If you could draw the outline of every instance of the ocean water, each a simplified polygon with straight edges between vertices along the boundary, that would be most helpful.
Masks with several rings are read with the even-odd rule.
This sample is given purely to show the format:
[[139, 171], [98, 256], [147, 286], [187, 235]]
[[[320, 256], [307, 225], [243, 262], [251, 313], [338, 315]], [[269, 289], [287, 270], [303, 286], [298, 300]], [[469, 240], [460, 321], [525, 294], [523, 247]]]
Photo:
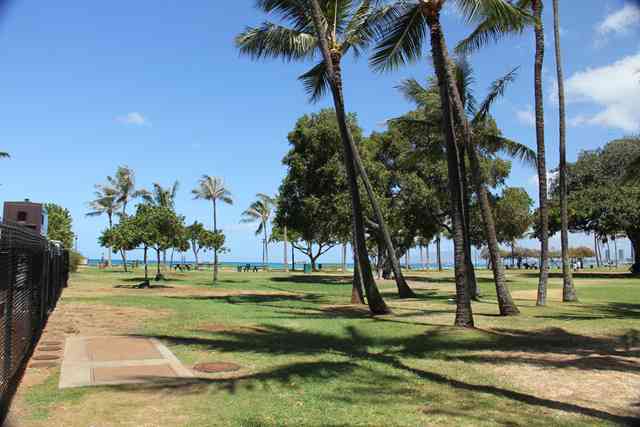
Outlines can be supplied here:
[[[264, 263], [252, 261], [253, 262], [219, 262], [220, 266], [234, 269], [240, 266], [244, 266], [248, 264], [252, 266], [262, 266]], [[341, 268], [341, 264], [337, 263], [324, 263], [320, 262], [317, 263], [318, 267], [322, 266], [322, 268], [333, 269]], [[284, 263], [271, 262], [267, 265], [272, 269], [284, 269]], [[86, 263], [90, 266], [98, 266], [102, 260], [98, 259], [88, 259]], [[423, 264], [410, 264], [410, 268], [413, 270], [418, 270], [423, 269]], [[111, 263], [115, 266], [122, 266], [122, 259], [113, 259]], [[303, 263], [295, 262], [295, 269], [303, 269], [304, 265], [309, 263]], [[141, 265], [143, 264], [143, 260], [131, 259], [127, 262], [129, 263], [136, 262]], [[431, 270], [437, 269], [437, 264], [430, 263], [427, 268]], [[183, 264], [183, 262], [174, 260], [172, 264], [168, 261], [167, 264], [176, 265]], [[443, 262], [443, 268], [448, 269], [452, 268], [452, 265]], [[185, 260], [184, 263], [193, 265], [196, 262], [192, 260]], [[353, 263], [347, 263], [347, 269], [352, 270], [353, 268]], [[155, 261], [150, 260], [148, 265], [155, 265]], [[404, 263], [401, 267], [406, 268]], [[289, 267], [291, 268], [291, 263], [289, 263]], [[205, 263], [208, 265], [211, 263]]]

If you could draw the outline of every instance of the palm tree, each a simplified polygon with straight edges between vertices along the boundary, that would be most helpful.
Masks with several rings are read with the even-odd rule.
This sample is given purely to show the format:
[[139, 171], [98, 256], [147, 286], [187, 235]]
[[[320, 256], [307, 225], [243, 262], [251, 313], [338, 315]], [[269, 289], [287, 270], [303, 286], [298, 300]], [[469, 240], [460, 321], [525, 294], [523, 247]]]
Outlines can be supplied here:
[[[213, 210], [213, 232], [218, 234], [217, 219], [217, 202], [219, 201], [232, 206], [233, 200], [231, 193], [225, 185], [223, 179], [218, 177], [212, 177], [208, 175], [203, 175], [199, 181], [196, 189], [192, 190], [195, 199], [207, 200], [212, 202]], [[214, 274], [213, 278], [214, 284], [218, 279], [218, 250], [214, 249]]]
[[125, 216], [128, 203], [132, 200], [143, 196], [148, 193], [145, 189], [136, 190], [135, 179], [135, 172], [127, 166], [119, 166], [114, 177], [108, 176], [107, 179], [108, 185], [117, 192], [117, 201], [121, 206], [122, 211], [121, 215]]
[[324, 0], [321, 6], [317, 0], [258, 0], [256, 5], [266, 13], [277, 12], [292, 28], [268, 22], [257, 28], [249, 28], [237, 37], [236, 42], [241, 52], [256, 58], [279, 57], [289, 60], [299, 60], [312, 59], [319, 51], [321, 58], [320, 62], [300, 77], [312, 100], [318, 100], [330, 89], [332, 94], [343, 145], [344, 157], [352, 204], [352, 224], [356, 263], [361, 267], [355, 269], [359, 282], [363, 284], [370, 309], [375, 314], [385, 314], [389, 311], [375, 283], [366, 246], [364, 222], [357, 179], [359, 175], [362, 179], [381, 230], [384, 235], [388, 254], [391, 259], [400, 293], [409, 297], [413, 294], [403, 278], [385, 221], [369, 181], [347, 122], [342, 85], [341, 59], [351, 51], [356, 54], [370, 44], [374, 35], [372, 23], [386, 14], [387, 8], [378, 8], [369, 0], [363, 0], [354, 9], [352, 0]]
[[264, 236], [263, 243], [263, 263], [266, 269], [268, 268], [269, 262], [268, 250], [269, 232], [269, 224], [272, 212], [275, 205], [275, 200], [271, 197], [262, 193], [256, 194], [257, 200], [252, 203], [242, 214], [241, 222], [246, 223], [253, 223], [258, 222], [258, 226], [255, 233], [258, 237], [262, 232]]
[[[378, 25], [382, 37], [371, 59], [372, 66], [379, 70], [389, 70], [416, 60], [422, 56], [424, 40], [429, 33], [434, 70], [438, 80], [447, 153], [452, 211], [452, 226], [454, 244], [457, 305], [455, 325], [460, 326], [473, 327], [473, 318], [469, 295], [466, 284], [466, 271], [465, 236], [466, 230], [464, 205], [460, 166], [460, 150], [462, 146], [458, 143], [455, 128], [455, 120], [460, 125], [466, 148], [472, 147], [472, 133], [464, 113], [452, 66], [439, 17], [446, 0], [403, 0], [392, 3], [392, 9]], [[484, 1], [480, 0], [455, 0], [455, 4], [469, 23], [484, 20], [489, 23], [494, 34], [521, 29], [525, 26], [526, 14], [505, 0]], [[489, 37], [485, 37], [481, 42], [486, 42]]]
[[[518, 0], [515, 4], [516, 9], [523, 13], [525, 9], [531, 9], [533, 18], [535, 42], [534, 69], [535, 124], [536, 130], [538, 179], [539, 187], [539, 213], [540, 229], [539, 236], [541, 244], [540, 263], [540, 270], [537, 299], [537, 306], [546, 306], [548, 277], [549, 273], [549, 223], [547, 177], [544, 126], [544, 112], [542, 78], [545, 42], [542, 16], [543, 0]], [[503, 35], [512, 32], [522, 32], [523, 25], [511, 26], [499, 25], [496, 19], [490, 18], [481, 19], [479, 24], [469, 37], [459, 44], [458, 52], [469, 52], [480, 47], [490, 39], [496, 40]]]
[[558, 88], [559, 114], [560, 127], [559, 130], [559, 142], [560, 158], [559, 171], [561, 223], [561, 242], [562, 258], [563, 280], [563, 302], [573, 302], [577, 301], [577, 296], [573, 281], [569, 258], [568, 223], [568, 205], [567, 182], [566, 145], [566, 123], [564, 82], [561, 52], [559, 13], [558, 0], [553, 0], [554, 30], [556, 65]]
[[[120, 208], [120, 205], [117, 201], [117, 192], [112, 188], [107, 186], [97, 185], [95, 187], [95, 199], [89, 202], [88, 205], [91, 210], [85, 216], [94, 217], [103, 215], [107, 215], [109, 231], [113, 226], [113, 217]], [[112, 251], [110, 245], [107, 249], [108, 253], [108, 266], [111, 267], [112, 263]], [[126, 263], [124, 266], [126, 272]]]
[[[525, 145], [509, 140], [494, 132], [484, 132], [492, 105], [503, 94], [507, 84], [515, 80], [515, 69], [493, 83], [485, 99], [478, 106], [471, 90], [470, 83], [474, 81], [472, 68], [466, 60], [462, 59], [456, 62], [456, 84], [462, 97], [464, 110], [469, 116], [470, 125], [474, 135], [472, 143], [465, 151], [469, 158], [472, 171], [472, 179], [481, 210], [485, 234], [487, 239], [500, 311], [501, 315], [515, 315], [519, 312], [511, 296], [507, 286], [502, 259], [499, 248], [493, 215], [489, 201], [488, 192], [486, 181], [481, 168], [479, 151], [483, 152], [482, 157], [487, 157], [496, 152], [501, 152], [521, 160], [530, 165], [535, 166], [536, 158], [536, 153]], [[426, 108], [429, 97], [429, 92], [437, 89], [436, 82], [432, 79], [430, 88], [426, 88], [414, 79], [407, 79], [398, 87], [406, 98], [412, 101], [422, 108]], [[465, 210], [470, 205], [465, 201]], [[470, 246], [466, 253], [470, 254]], [[407, 119], [393, 119], [397, 121]], [[465, 162], [461, 158], [461, 165]], [[429, 126], [425, 121], [424, 125]]]
[[145, 192], [142, 196], [143, 200], [148, 203], [156, 206], [170, 208], [168, 209], [174, 210], [175, 206], [175, 199], [179, 186], [179, 182], [175, 181], [171, 187], [164, 188], [160, 183], [154, 183], [151, 192]]

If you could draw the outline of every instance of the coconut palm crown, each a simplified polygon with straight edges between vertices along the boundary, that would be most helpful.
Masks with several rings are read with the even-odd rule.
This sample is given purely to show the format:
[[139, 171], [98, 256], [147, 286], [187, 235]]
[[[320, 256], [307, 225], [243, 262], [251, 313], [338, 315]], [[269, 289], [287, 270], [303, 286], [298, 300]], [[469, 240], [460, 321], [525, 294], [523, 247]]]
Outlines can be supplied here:
[[[266, 22], [257, 27], [249, 27], [236, 38], [236, 44], [242, 53], [250, 56], [255, 59], [268, 58], [280, 58], [286, 61], [301, 61], [322, 58], [320, 43], [315, 31], [309, 0], [257, 0], [255, 5], [266, 13], [277, 15], [284, 25], [271, 22]], [[323, 12], [322, 17], [330, 50], [335, 62], [351, 51], [356, 57], [372, 43], [375, 37], [374, 23], [382, 19], [390, 9], [380, 6], [381, 0], [363, 0], [357, 6], [354, 0], [326, 0], [321, 2]], [[329, 86], [327, 67], [325, 61], [321, 59], [314, 67], [299, 77], [312, 101], [316, 102], [326, 93]]]

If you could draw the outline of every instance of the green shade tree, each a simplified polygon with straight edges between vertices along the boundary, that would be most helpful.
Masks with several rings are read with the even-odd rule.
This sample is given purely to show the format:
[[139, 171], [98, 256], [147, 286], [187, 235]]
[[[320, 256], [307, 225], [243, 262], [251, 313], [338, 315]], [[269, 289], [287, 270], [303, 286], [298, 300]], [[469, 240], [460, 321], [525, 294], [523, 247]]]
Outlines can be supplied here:
[[48, 219], [48, 223], [47, 238], [50, 240], [61, 241], [65, 249], [72, 250], [75, 237], [72, 228], [73, 220], [69, 210], [63, 207], [53, 203], [47, 203], [44, 206]]
[[[98, 239], [99, 243], [102, 247], [111, 248], [116, 251], [123, 252], [134, 250], [138, 248], [141, 244], [140, 235], [140, 231], [132, 216], [127, 216], [121, 218], [118, 224], [115, 225], [104, 230]], [[125, 262], [123, 266], [125, 272], [128, 272], [128, 268]]]
[[203, 224], [196, 221], [186, 228], [186, 237], [189, 243], [195, 258], [195, 267], [197, 271], [199, 268], [199, 255], [201, 251], [213, 249], [212, 241], [213, 239], [214, 233], [208, 230], [206, 230]]
[[[213, 232], [218, 233], [217, 218], [217, 204], [220, 202], [229, 205], [233, 205], [233, 198], [231, 193], [225, 184], [223, 179], [218, 177], [212, 177], [208, 175], [203, 175], [199, 181], [197, 187], [192, 192], [195, 199], [207, 200], [212, 203], [213, 211]], [[214, 269], [213, 278], [214, 284], [218, 279], [219, 253], [214, 248]]]

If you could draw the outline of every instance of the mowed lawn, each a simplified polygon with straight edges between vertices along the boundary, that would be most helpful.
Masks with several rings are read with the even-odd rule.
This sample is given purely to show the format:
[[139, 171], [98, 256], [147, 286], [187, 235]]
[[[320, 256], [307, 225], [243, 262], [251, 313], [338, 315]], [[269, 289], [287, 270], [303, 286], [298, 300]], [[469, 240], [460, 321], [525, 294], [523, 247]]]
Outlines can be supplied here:
[[170, 273], [160, 288], [145, 290], [131, 289], [142, 274], [84, 269], [73, 275], [58, 308], [71, 316], [81, 307], [97, 309], [91, 317], [74, 317], [76, 324], [67, 333], [133, 334], [160, 338], [187, 367], [204, 362], [232, 362], [243, 368], [235, 373], [201, 375], [195, 380], [161, 381], [153, 384], [58, 390], [59, 369], [29, 370], [15, 404], [19, 426], [215, 426], [465, 426], [576, 426], [633, 424], [640, 407], [640, 279], [613, 272], [579, 274], [576, 281], [580, 304], [561, 304], [560, 276], [551, 276], [548, 307], [535, 308], [536, 275], [523, 272], [509, 272], [510, 287], [523, 313], [515, 318], [499, 318], [489, 271], [478, 272], [484, 297], [473, 305], [477, 330], [463, 330], [452, 327], [455, 306], [452, 302], [454, 288], [450, 272], [407, 273], [419, 298], [399, 301], [392, 281], [380, 284], [395, 314], [371, 318], [365, 309], [348, 305], [351, 291], [349, 278], [339, 274], [223, 273], [217, 286], [211, 287], [210, 272]]

